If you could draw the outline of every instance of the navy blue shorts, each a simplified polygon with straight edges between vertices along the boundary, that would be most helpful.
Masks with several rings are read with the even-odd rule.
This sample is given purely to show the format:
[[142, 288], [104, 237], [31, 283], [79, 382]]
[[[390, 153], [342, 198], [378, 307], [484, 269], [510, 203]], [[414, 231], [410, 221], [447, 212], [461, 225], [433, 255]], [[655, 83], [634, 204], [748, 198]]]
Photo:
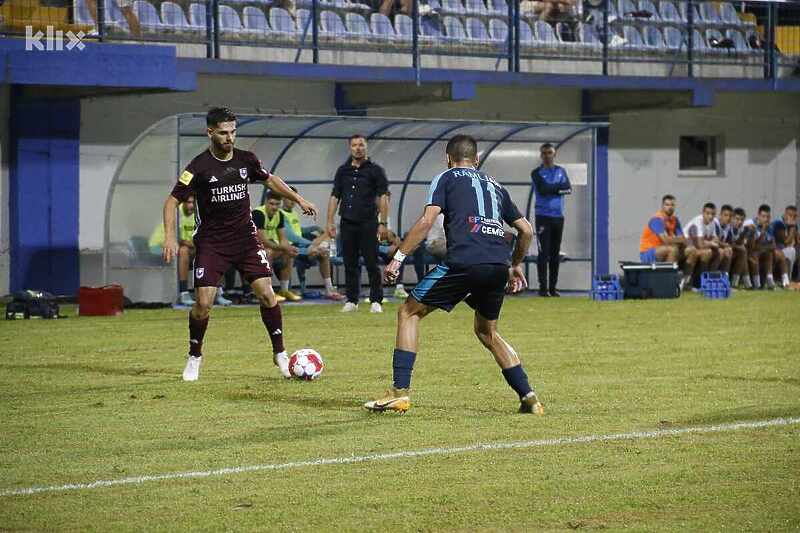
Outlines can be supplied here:
[[485, 264], [460, 267], [451, 267], [440, 263], [425, 276], [410, 293], [413, 298], [423, 304], [450, 312], [460, 302], [465, 300], [467, 304], [487, 320], [497, 320], [502, 306], [509, 274], [509, 266], [501, 264]]

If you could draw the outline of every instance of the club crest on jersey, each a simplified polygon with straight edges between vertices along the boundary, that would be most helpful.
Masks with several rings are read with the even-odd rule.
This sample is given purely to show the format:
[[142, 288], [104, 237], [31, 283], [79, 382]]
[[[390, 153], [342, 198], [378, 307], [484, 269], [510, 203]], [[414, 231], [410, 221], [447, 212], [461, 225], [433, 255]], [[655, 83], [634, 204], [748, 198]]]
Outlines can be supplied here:
[[240, 177], [244, 180], [246, 180], [248, 175], [248, 173], [247, 168], [241, 168], [240, 170], [239, 168]]
[[202, 278], [204, 274], [204, 268], [203, 267], [195, 269], [196, 271], [196, 277], [198, 278]]

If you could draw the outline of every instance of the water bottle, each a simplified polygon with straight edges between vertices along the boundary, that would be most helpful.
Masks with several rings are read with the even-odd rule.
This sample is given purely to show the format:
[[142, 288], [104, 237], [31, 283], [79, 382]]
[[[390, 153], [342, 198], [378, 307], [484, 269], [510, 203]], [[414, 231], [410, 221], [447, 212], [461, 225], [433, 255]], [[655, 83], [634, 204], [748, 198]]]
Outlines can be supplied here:
[[330, 253], [330, 257], [336, 257], [337, 255], [336, 238], [331, 238], [329, 247]]

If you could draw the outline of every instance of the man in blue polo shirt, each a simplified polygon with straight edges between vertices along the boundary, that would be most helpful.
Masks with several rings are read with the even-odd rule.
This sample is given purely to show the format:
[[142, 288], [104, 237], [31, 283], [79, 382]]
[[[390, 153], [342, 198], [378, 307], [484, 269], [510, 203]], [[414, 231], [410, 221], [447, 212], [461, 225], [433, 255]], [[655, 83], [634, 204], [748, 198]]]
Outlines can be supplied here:
[[554, 164], [556, 151], [551, 143], [541, 145], [540, 152], [542, 164], [530, 173], [536, 197], [535, 206], [535, 221], [538, 251], [537, 270], [539, 285], [539, 296], [560, 297], [557, 288], [560, 259], [560, 251], [564, 222], [564, 196], [572, 192], [570, 181], [564, 168]]

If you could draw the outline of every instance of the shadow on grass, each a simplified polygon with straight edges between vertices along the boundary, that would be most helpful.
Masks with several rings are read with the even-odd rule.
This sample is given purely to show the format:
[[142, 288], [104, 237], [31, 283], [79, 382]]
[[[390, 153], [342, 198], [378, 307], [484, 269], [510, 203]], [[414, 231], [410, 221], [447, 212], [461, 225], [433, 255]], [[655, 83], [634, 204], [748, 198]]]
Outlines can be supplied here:
[[263, 403], [274, 402], [295, 405], [306, 408], [313, 408], [338, 411], [344, 409], [357, 410], [362, 404], [364, 400], [359, 398], [351, 397], [344, 397], [334, 398], [313, 396], [305, 392], [292, 394], [286, 394], [287, 391], [276, 389], [266, 389], [262, 390], [241, 390], [224, 393], [226, 399], [237, 401], [250, 401]]
[[800, 378], [784, 377], [780, 376], [768, 377], [731, 376], [707, 374], [700, 377], [701, 379], [714, 380], [721, 380], [743, 382], [766, 383], [787, 384], [789, 385], [800, 386]]

